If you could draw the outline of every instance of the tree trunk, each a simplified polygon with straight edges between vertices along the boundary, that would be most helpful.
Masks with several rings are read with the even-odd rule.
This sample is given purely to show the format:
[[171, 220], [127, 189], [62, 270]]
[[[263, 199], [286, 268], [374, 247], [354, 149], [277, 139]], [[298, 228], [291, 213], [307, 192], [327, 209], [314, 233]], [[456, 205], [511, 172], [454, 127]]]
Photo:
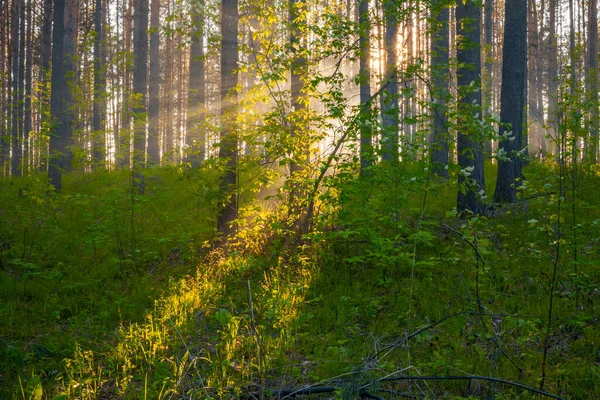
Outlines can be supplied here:
[[383, 83], [386, 87], [381, 96], [381, 107], [383, 127], [382, 140], [382, 161], [390, 161], [395, 165], [398, 161], [399, 156], [398, 139], [399, 119], [397, 61], [397, 38], [398, 34], [397, 21], [397, 12], [394, 0], [384, 0], [385, 36], [385, 79]]
[[119, 139], [119, 146], [121, 151], [120, 162], [121, 166], [130, 168], [131, 146], [131, 94], [132, 96], [131, 87], [131, 39], [132, 17], [132, 0], [123, 0], [123, 72], [122, 94], [123, 98], [122, 107], [121, 133]]
[[[548, 111], [548, 121], [552, 135], [556, 140], [556, 135], [558, 132], [557, 122], [558, 104], [558, 86], [557, 82], [558, 78], [558, 59], [556, 19], [557, 0], [549, 0], [549, 60], [547, 81]], [[553, 144], [552, 150], [556, 156], [557, 153], [557, 146]]]
[[106, 96], [105, 92], [106, 82], [103, 50], [104, 42], [103, 12], [102, 7], [102, 0], [95, 0], [94, 27], [96, 35], [94, 39], [94, 93], [93, 114], [92, 118], [93, 122], [93, 134], [92, 138], [93, 158], [93, 165], [102, 168], [105, 164], [105, 130], [104, 126], [105, 100]]
[[540, 126], [537, 135], [537, 140], [540, 145], [540, 157], [542, 158], [546, 156], [547, 146], [546, 136], [544, 127], [545, 122], [543, 94], [544, 86], [543, 71], [544, 63], [542, 57], [543, 52], [542, 49], [545, 49], [545, 44], [543, 39], [544, 27], [545, 4], [545, 0], [541, 0], [540, 10], [538, 42], [536, 55], [537, 71], [537, 104], [538, 116], [537, 116]]
[[148, 162], [154, 164], [160, 164], [159, 143], [159, 114], [160, 72], [159, 55], [160, 35], [160, 0], [151, 0], [150, 23], [151, 27], [150, 40], [150, 60], [149, 83], [148, 116], [149, 120], [148, 135]]
[[[292, 111], [290, 125], [290, 135], [294, 144], [299, 135], [305, 127], [303, 123], [304, 118], [303, 111], [306, 107], [305, 102], [301, 101], [303, 85], [302, 78], [305, 72], [307, 60], [301, 48], [300, 49], [302, 33], [300, 27], [302, 16], [302, 3], [297, 0], [288, 0], [289, 12], [288, 16], [290, 25], [290, 45], [293, 58], [291, 65], [291, 105]], [[302, 170], [307, 160], [307, 156], [306, 152], [297, 152], [295, 151], [290, 162], [290, 173], [292, 178]]]
[[458, 162], [462, 171], [459, 175], [459, 189], [457, 199], [457, 208], [459, 212], [469, 211], [475, 214], [485, 214], [486, 210], [484, 203], [485, 188], [484, 179], [483, 146], [478, 130], [480, 123], [473, 123], [481, 118], [481, 79], [480, 29], [481, 11], [475, 0], [457, 1], [456, 15], [457, 23], [457, 34], [460, 38], [457, 50], [458, 69], [457, 74], [457, 84], [459, 92], [459, 108], [457, 126], [458, 133], [457, 144]]
[[226, 235], [234, 234], [236, 230], [234, 222], [238, 215], [237, 176], [237, 150], [238, 142], [234, 119], [236, 96], [238, 56], [238, 25], [239, 19], [238, 0], [222, 0], [221, 39], [221, 123], [222, 127], [219, 152], [219, 157], [225, 164], [225, 172], [221, 184], [225, 199], [224, 207], [220, 210], [217, 220], [217, 229]]
[[27, 27], [26, 50], [25, 92], [24, 116], [23, 133], [23, 152], [24, 156], [23, 171], [24, 176], [29, 171], [30, 153], [30, 135], [32, 123], [32, 86], [33, 72], [32, 65], [33, 61], [32, 48], [32, 1], [28, 0], [27, 7]]
[[21, 0], [13, 0], [13, 46], [12, 83], [12, 128], [11, 151], [11, 176], [16, 176], [18, 171], [20, 150], [19, 145], [19, 110], [20, 106], [19, 99], [19, 24], [20, 6]]
[[[506, 0], [504, 34], [500, 121], [502, 126], [500, 131], [501, 139], [499, 146], [505, 156], [499, 160], [496, 187], [494, 198], [496, 202], [516, 202], [517, 189], [521, 182], [523, 160], [519, 157], [527, 152], [521, 152], [523, 144], [523, 129], [525, 117], [524, 112], [526, 104], [527, 84], [527, 3], [521, 0]], [[508, 128], [505, 124], [511, 125]]]
[[371, 125], [366, 123], [371, 120], [371, 108], [368, 104], [371, 96], [370, 89], [370, 77], [371, 73], [370, 66], [370, 34], [371, 28], [369, 12], [369, 4], [368, 0], [358, 0], [359, 26], [359, 40], [360, 54], [359, 58], [360, 68], [360, 102], [362, 109], [363, 116], [360, 131], [360, 171], [362, 176], [373, 163], [373, 157], [372, 132]]
[[147, 109], [146, 104], [147, 91], [148, 53], [148, 0], [135, 0], [134, 7], [134, 31], [133, 35], [134, 55], [133, 88], [134, 106], [133, 108], [135, 117], [134, 136], [134, 170], [138, 171], [145, 166], [146, 130]]
[[198, 3], [193, 5], [192, 16], [192, 23], [193, 29], [190, 53], [189, 80], [187, 133], [186, 138], [187, 152], [187, 159], [191, 164], [193, 168], [197, 168], [204, 160], [205, 156], [205, 134], [201, 124], [204, 117], [205, 99], [204, 37], [204, 0], [199, 0]]
[[431, 112], [432, 116], [431, 157], [434, 172], [443, 177], [448, 178], [449, 150], [449, 140], [447, 106], [446, 105], [449, 94], [448, 90], [449, 84], [449, 11], [448, 7], [443, 6], [441, 2], [437, 1], [432, 8], [431, 12], [434, 17], [431, 21], [437, 21], [431, 28], [431, 66], [432, 86], [431, 91], [432, 101]]
[[590, 97], [589, 128], [590, 134], [588, 150], [588, 158], [590, 162], [595, 163], [597, 162], [599, 128], [598, 95], [598, 69], [597, 64], [598, 50], [597, 46], [598, 28], [598, 13], [597, 0], [590, 0], [588, 7], [588, 45], [586, 63], [588, 93]]
[[78, 19], [78, 0], [54, 0], [54, 15], [52, 57], [52, 79], [51, 114], [55, 120], [55, 129], [50, 139], [50, 147], [51, 155], [49, 169], [49, 178], [56, 190], [60, 190], [62, 186], [62, 172], [69, 169], [70, 159], [70, 150], [69, 145], [72, 133], [73, 112], [72, 108], [73, 100], [71, 89], [72, 81], [76, 70]]

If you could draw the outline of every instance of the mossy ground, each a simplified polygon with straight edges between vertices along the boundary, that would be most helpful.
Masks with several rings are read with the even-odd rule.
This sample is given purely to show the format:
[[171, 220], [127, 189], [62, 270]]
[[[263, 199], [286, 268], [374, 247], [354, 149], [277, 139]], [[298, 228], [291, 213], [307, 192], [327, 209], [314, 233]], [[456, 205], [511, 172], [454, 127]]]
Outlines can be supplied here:
[[[342, 170], [325, 183], [313, 232], [301, 238], [285, 229], [274, 210], [260, 202], [247, 202], [238, 238], [224, 246], [215, 246], [216, 177], [206, 171], [190, 175], [179, 169], [157, 169], [147, 172], [144, 195], [132, 195], [128, 173], [69, 176], [61, 194], [48, 194], [44, 181], [37, 177], [2, 182], [0, 206], [2, 252], [0, 276], [1, 398], [130, 398], [268, 398], [283, 387], [298, 387], [319, 382], [340, 387], [339, 396], [353, 397], [363, 385], [387, 398], [400, 398], [400, 393], [421, 398], [535, 398], [521, 389], [478, 381], [378, 382], [381, 377], [401, 375], [486, 375], [539, 387], [554, 263], [558, 260], [544, 389], [570, 399], [600, 398], [600, 331], [597, 327], [600, 273], [600, 177], [596, 169], [581, 170], [564, 178], [565, 197], [561, 200], [558, 177], [553, 164], [530, 164], [525, 171], [526, 180], [517, 204], [493, 208], [489, 217], [457, 217], [453, 211], [457, 193], [453, 178], [446, 182], [429, 175], [426, 164], [407, 164], [397, 171], [375, 170], [369, 180], [358, 180]], [[487, 178], [488, 194], [494, 191], [494, 167], [489, 165]], [[436, 325], [405, 341], [413, 332], [442, 320]]]

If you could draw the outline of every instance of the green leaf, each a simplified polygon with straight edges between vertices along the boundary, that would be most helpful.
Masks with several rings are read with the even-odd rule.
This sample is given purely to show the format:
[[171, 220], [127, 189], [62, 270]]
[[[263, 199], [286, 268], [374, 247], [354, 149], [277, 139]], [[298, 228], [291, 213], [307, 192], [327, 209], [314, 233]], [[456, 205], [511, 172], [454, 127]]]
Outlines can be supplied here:
[[231, 320], [232, 316], [230, 312], [224, 309], [221, 309], [215, 313], [215, 318], [224, 326], [226, 326], [229, 322]]
[[38, 375], [33, 375], [27, 382], [25, 390], [26, 395], [30, 399], [37, 400], [41, 400], [43, 396], [43, 391], [41, 379]]

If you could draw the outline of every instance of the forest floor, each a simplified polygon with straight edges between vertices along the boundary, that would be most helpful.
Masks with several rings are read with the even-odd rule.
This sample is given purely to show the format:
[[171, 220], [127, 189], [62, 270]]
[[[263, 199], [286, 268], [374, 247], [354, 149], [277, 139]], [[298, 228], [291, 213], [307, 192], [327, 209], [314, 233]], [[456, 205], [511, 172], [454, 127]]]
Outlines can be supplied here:
[[[517, 204], [495, 206], [487, 218], [455, 215], [456, 184], [431, 176], [425, 164], [407, 164], [394, 171], [379, 169], [365, 182], [343, 173], [326, 181], [311, 234], [300, 236], [286, 228], [273, 202], [253, 201], [247, 192], [238, 237], [222, 246], [214, 231], [218, 187], [217, 176], [209, 170], [191, 172], [176, 167], [146, 170], [144, 194], [134, 193], [128, 172], [67, 175], [62, 193], [48, 193], [45, 178], [34, 176], [0, 182], [0, 399], [42, 399], [275, 398], [285, 390], [316, 385], [335, 391], [303, 398], [357, 398], [371, 395], [389, 399], [478, 398], [515, 399], [537, 398], [533, 391], [492, 379], [518, 383], [568, 399], [600, 399], [600, 288], [600, 171], [596, 168], [573, 171], [561, 182], [553, 164], [529, 164]], [[486, 178], [489, 194], [494, 192], [494, 168], [490, 164]]]

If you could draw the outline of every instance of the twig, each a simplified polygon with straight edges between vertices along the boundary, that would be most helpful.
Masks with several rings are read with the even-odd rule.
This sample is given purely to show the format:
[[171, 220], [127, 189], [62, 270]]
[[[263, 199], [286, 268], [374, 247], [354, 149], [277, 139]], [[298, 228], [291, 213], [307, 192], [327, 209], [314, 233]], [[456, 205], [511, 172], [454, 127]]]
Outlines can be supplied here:
[[[475, 251], [476, 255], [476, 266], [477, 270], [476, 275], [476, 291], [477, 305], [479, 310], [478, 314], [482, 325], [486, 332], [486, 333], [490, 333], [488, 329], [487, 325], [483, 319], [483, 309], [480, 298], [479, 293], [479, 272], [480, 268], [479, 264], [480, 260], [482, 264], [485, 265], [485, 262], [478, 248], [475, 243], [466, 238], [464, 234], [445, 224], [442, 224], [443, 227], [456, 234], [460, 236], [462, 240], [468, 244]], [[497, 340], [496, 336], [492, 334], [491, 339], [492, 341], [497, 348], [508, 360], [514, 366], [518, 369], [521, 374], [525, 373], [525, 369], [518, 365], [506, 352]]]
[[209, 398], [210, 398], [202, 377], [195, 363], [196, 358], [198, 357], [193, 356], [183, 337], [177, 328], [171, 320], [169, 318], [169, 322], [181, 340], [184, 346], [184, 347], [188, 353], [193, 358], [191, 362], [193, 362], [194, 368], [195, 369], [203, 389], [208, 399]]
[[461, 380], [480, 380], [498, 383], [523, 389], [531, 392], [540, 395], [559, 400], [565, 400], [558, 396], [523, 384], [502, 379], [485, 376], [468, 375], [466, 376], [400, 376], [392, 378], [385, 378], [380, 380], [381, 382], [404, 381], [416, 381], [421, 380], [438, 381]]
[[259, 371], [262, 373], [262, 361], [260, 345], [258, 334], [256, 329], [255, 318], [253, 310], [253, 304], [252, 297], [251, 284], [250, 280], [247, 280], [248, 297], [250, 317], [251, 317], [251, 322], [250, 326], [251, 326], [252, 335], [254, 336], [257, 350], [257, 359]]

